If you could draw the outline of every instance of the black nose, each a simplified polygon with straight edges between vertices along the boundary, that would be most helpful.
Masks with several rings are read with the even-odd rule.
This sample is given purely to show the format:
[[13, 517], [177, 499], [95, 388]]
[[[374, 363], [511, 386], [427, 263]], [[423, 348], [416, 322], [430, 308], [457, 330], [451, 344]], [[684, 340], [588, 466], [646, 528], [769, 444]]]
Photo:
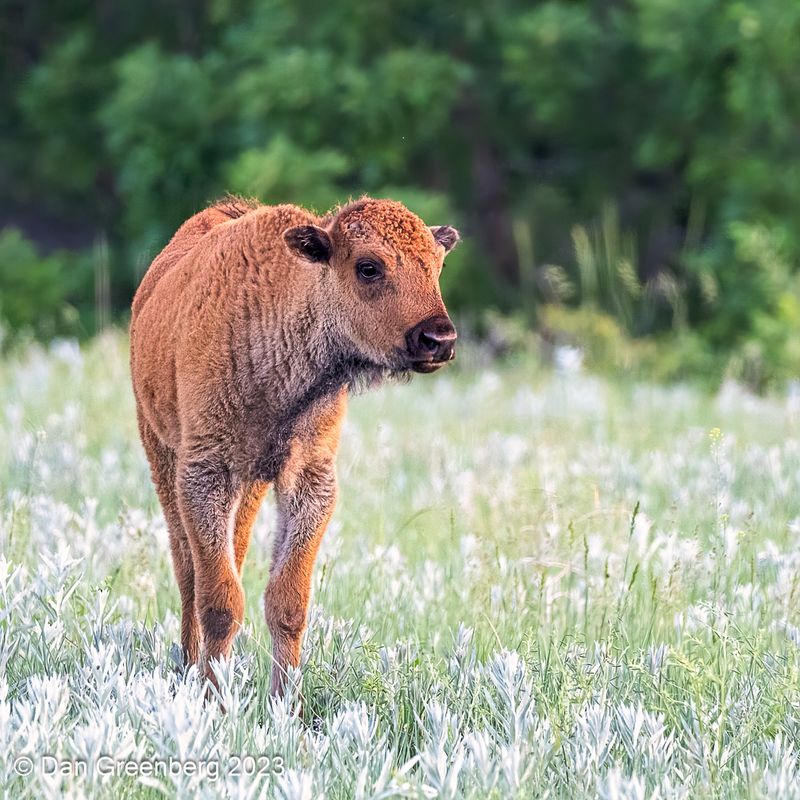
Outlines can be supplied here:
[[420, 322], [406, 334], [408, 352], [412, 360], [417, 361], [442, 362], [452, 360], [455, 354], [455, 344], [457, 333], [450, 319], [444, 315], [438, 315]]

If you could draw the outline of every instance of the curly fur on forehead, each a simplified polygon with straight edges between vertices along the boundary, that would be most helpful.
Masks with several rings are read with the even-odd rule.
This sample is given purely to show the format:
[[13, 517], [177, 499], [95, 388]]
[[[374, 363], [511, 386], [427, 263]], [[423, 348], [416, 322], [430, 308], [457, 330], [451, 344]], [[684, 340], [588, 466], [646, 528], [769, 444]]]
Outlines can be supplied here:
[[436, 256], [436, 246], [430, 230], [421, 219], [399, 202], [380, 199], [363, 198], [332, 211], [324, 222], [332, 222], [335, 232], [350, 240], [366, 240], [377, 236], [382, 239], [394, 249], [425, 262]]

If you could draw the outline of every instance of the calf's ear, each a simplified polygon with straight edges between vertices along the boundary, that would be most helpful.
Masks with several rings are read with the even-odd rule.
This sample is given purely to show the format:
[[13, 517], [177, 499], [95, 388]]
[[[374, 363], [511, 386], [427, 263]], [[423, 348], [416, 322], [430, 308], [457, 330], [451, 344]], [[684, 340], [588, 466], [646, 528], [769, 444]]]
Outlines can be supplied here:
[[332, 253], [332, 244], [328, 233], [320, 227], [312, 225], [305, 225], [287, 229], [284, 233], [283, 237], [289, 249], [308, 261], [328, 263]]
[[446, 225], [444, 226], [430, 226], [430, 230], [436, 242], [444, 248], [446, 253], [450, 252], [460, 241], [460, 235], [458, 231], [451, 226]]

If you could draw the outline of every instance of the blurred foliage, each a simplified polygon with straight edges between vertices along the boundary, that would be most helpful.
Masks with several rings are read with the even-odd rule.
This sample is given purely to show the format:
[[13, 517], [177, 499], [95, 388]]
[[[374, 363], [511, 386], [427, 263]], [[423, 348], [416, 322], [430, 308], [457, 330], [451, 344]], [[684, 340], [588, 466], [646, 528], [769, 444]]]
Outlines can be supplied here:
[[0, 263], [2, 267], [0, 302], [0, 319], [13, 330], [29, 331], [45, 338], [60, 334], [75, 334], [80, 332], [78, 314], [71, 301], [74, 296], [85, 294], [85, 287], [80, 284], [88, 272], [84, 254], [54, 253], [42, 258], [32, 243], [15, 228], [8, 228], [0, 232]]
[[448, 301], [457, 312], [496, 308], [541, 327], [545, 305], [551, 333], [584, 341], [593, 327], [565, 324], [576, 307], [589, 319], [608, 317], [624, 337], [686, 343], [686, 364], [709, 363], [760, 386], [796, 374], [800, 366], [798, 276], [800, 261], [800, 4], [776, 0], [589, 0], [423, 2], [418, 0], [320, 4], [302, 0], [211, 0], [87, 2], [9, 0], [0, 11], [4, 42], [0, 54], [0, 226], [20, 228], [36, 247], [5, 233], [0, 262], [0, 308], [7, 326], [54, 331], [55, 306], [73, 304], [90, 331], [96, 293], [90, 279], [75, 280], [65, 250], [83, 252], [84, 272], [98, 236], [110, 243], [110, 307], [123, 313], [147, 264], [184, 219], [227, 190], [257, 196], [266, 202], [299, 202], [319, 210], [363, 192], [402, 199], [432, 223], [460, 225], [468, 243], [454, 253], [444, 277]]

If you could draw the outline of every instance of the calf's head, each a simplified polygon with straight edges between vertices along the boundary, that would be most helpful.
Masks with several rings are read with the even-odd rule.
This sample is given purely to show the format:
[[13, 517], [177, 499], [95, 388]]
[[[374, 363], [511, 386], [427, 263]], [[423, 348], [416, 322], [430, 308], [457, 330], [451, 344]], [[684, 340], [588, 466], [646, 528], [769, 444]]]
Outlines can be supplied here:
[[326, 311], [337, 331], [352, 347], [359, 358], [377, 366], [394, 371], [432, 372], [454, 358], [456, 333], [441, 297], [439, 279], [445, 255], [459, 242], [459, 233], [450, 226], [429, 227], [402, 205], [394, 201], [363, 199], [350, 204], [323, 220], [323, 227], [309, 225], [291, 228], [283, 234], [289, 250], [306, 262], [313, 262], [320, 271], [320, 280], [325, 289]]

